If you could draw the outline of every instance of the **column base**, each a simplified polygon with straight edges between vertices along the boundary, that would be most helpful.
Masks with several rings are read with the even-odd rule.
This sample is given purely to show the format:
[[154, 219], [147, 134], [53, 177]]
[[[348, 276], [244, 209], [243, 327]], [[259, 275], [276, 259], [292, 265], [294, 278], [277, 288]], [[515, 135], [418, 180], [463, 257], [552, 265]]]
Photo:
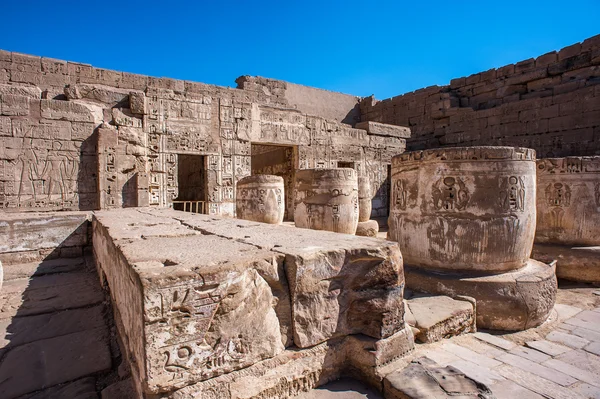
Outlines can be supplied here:
[[516, 271], [494, 275], [480, 276], [471, 276], [464, 274], [455, 274], [434, 272], [417, 267], [405, 265], [406, 286], [412, 290], [451, 296], [449, 297], [466, 296], [475, 298], [477, 327], [482, 328], [512, 331], [528, 329], [542, 324], [547, 318], [554, 306], [557, 288], [557, 284], [555, 266], [530, 259], [524, 267]]
[[556, 273], [558, 278], [569, 280], [596, 284], [600, 284], [600, 246], [578, 247], [574, 246], [547, 244], [534, 244], [533, 249], [532, 257], [540, 261], [549, 263], [556, 260]]

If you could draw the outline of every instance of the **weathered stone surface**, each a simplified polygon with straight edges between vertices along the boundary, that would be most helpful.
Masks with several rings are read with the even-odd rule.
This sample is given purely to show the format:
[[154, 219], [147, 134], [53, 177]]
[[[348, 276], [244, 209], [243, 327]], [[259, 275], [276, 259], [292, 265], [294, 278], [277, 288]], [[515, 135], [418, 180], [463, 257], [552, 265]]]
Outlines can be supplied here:
[[462, 274], [440, 273], [432, 273], [420, 268], [405, 266], [405, 274], [407, 285], [415, 290], [419, 291], [452, 296], [463, 295], [475, 298], [477, 306], [477, 327], [504, 330], [520, 330], [530, 328], [538, 325], [545, 321], [554, 305], [557, 287], [555, 272], [555, 267], [531, 259], [524, 268], [512, 272], [486, 276], [470, 276]]
[[83, 246], [88, 245], [88, 231], [90, 214], [85, 212], [62, 212], [60, 213], [37, 213], [17, 214], [3, 213], [0, 218], [0, 252], [18, 252], [60, 247]]
[[[300, 349], [339, 340], [342, 344], [347, 336], [364, 337], [365, 345], [353, 345], [354, 353], [365, 352], [358, 363], [371, 376], [377, 376], [375, 369], [385, 362], [400, 356], [412, 349], [413, 338], [403, 319], [402, 293], [403, 289], [402, 261], [397, 245], [387, 241], [231, 219], [219, 219], [209, 216], [166, 210], [139, 209], [96, 213], [94, 221], [94, 247], [99, 266], [105, 275], [123, 325], [121, 332], [131, 357], [148, 361], [134, 365], [134, 378], [138, 392], [168, 392], [201, 381], [215, 383], [243, 368], [285, 355], [284, 347], [293, 343]], [[270, 377], [257, 382], [252, 378], [257, 394], [271, 385]], [[345, 348], [338, 353], [342, 360], [334, 362], [332, 372], [338, 373], [344, 366]], [[190, 232], [173, 229], [173, 221]], [[276, 393], [280, 375], [272, 383]], [[192, 385], [184, 390], [197, 393], [197, 389]], [[243, 392], [227, 385], [228, 392]], [[163, 235], [152, 234], [150, 225]], [[145, 331], [145, 337], [141, 337], [136, 331]]]
[[91, 331], [85, 331], [33, 342], [18, 347], [8, 352], [0, 365], [0, 392], [3, 392], [3, 397], [12, 398], [50, 386], [73, 380], [91, 374], [107, 370], [111, 367], [111, 359], [107, 344], [108, 334], [104, 326]]
[[406, 303], [414, 317], [414, 325], [419, 331], [415, 338], [423, 343], [435, 342], [447, 338], [458, 335], [475, 331], [475, 311], [473, 305], [466, 301], [455, 300], [446, 296], [425, 296], [419, 295], [407, 300]]
[[[26, 395], [23, 399], [55, 399], [66, 398], [89, 399], [97, 399], [98, 395], [96, 389], [96, 377], [85, 377], [78, 380], [64, 384], [49, 388], [43, 390], [30, 395]], [[113, 398], [119, 398], [117, 395]], [[125, 396], [121, 396], [121, 398], [126, 398]]]
[[307, 347], [339, 335], [360, 333], [376, 338], [384, 338], [403, 328], [403, 309], [401, 301], [403, 289], [402, 258], [396, 243], [375, 239], [341, 236], [335, 233], [266, 225], [252, 222], [227, 219], [215, 219], [210, 217], [163, 210], [152, 213], [172, 217], [205, 233], [214, 234], [247, 243], [285, 255], [284, 268], [288, 280], [294, 323], [294, 343], [299, 347]]
[[236, 216], [241, 219], [272, 224], [282, 224], [285, 211], [284, 197], [284, 180], [281, 176], [267, 175], [256, 175], [243, 178], [237, 183], [236, 190]]
[[485, 398], [490, 399], [494, 398], [492, 391], [486, 386], [471, 379], [452, 366], [441, 367], [429, 359], [421, 358], [414, 361], [403, 370], [389, 374], [384, 381], [384, 394], [386, 398], [401, 399], [421, 399], [455, 397], [466, 398]]
[[407, 265], [430, 269], [460, 271], [496, 272], [513, 270], [523, 267], [529, 258], [535, 230], [535, 152], [527, 149], [508, 147], [468, 147], [420, 151], [394, 157], [392, 165], [392, 206], [388, 223], [389, 227], [388, 238], [398, 242]]
[[[551, 158], [538, 160], [537, 165], [537, 210], [538, 216], [536, 234], [536, 243], [553, 244], [578, 247], [600, 245], [600, 197], [600, 157], [570, 157], [568, 158]], [[561, 266], [557, 265], [559, 274]]]
[[129, 90], [120, 89], [113, 87], [101, 85], [81, 84], [77, 84], [75, 85], [69, 85], [65, 86], [64, 91], [65, 96], [70, 100], [81, 99], [87, 99], [109, 104], [112, 106], [127, 101], [129, 94]]
[[358, 198], [358, 183], [355, 170], [347, 168], [321, 169], [299, 170], [296, 174], [294, 222], [296, 227], [330, 231], [349, 234], [354, 234], [357, 226], [359, 213]]
[[359, 222], [365, 222], [369, 220], [371, 216], [372, 207], [372, 203], [371, 186], [368, 177], [358, 177], [358, 190], [359, 212]]
[[358, 129], [362, 129], [367, 130], [368, 134], [373, 135], [393, 137], [402, 138], [411, 138], [411, 132], [410, 128], [401, 126], [393, 125], [370, 121], [365, 121], [363, 122], [359, 122], [354, 126]]
[[115, 304], [137, 304], [118, 308], [124, 328], [121, 332], [128, 344], [128, 351], [138, 359], [144, 359], [145, 364], [138, 364], [134, 377], [147, 393], [167, 391], [251, 365], [263, 359], [273, 357], [284, 350], [278, 320], [272, 306], [273, 298], [268, 285], [252, 265], [263, 262], [276, 262], [273, 254], [258, 250], [252, 246], [214, 236], [203, 235], [160, 237], [127, 241], [116, 240], [114, 245], [110, 227], [113, 216], [109, 213], [98, 213], [94, 219], [95, 253], [100, 267], [106, 275]]
[[379, 223], [375, 220], [370, 220], [363, 222], [358, 222], [356, 232], [355, 234], [358, 236], [373, 237], [377, 237], [379, 230]]
[[533, 247], [532, 257], [543, 262], [548, 263], [556, 260], [557, 277], [569, 280], [600, 284], [600, 246], [574, 246], [536, 243]]

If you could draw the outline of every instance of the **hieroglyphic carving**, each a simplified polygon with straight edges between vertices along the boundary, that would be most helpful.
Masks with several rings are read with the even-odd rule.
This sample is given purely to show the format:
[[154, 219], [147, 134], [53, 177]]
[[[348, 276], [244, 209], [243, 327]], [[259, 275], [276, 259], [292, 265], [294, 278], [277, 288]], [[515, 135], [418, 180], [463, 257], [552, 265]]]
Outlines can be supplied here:
[[506, 178], [501, 178], [500, 191], [499, 199], [501, 208], [510, 211], [523, 211], [525, 207], [525, 184], [522, 176], [511, 176]]
[[393, 196], [394, 194], [393, 202], [395, 206], [395, 209], [406, 210], [409, 203], [409, 195], [407, 181], [404, 179], [399, 179], [394, 183]]
[[463, 180], [459, 177], [454, 177], [449, 176], [439, 179], [432, 185], [432, 198], [434, 207], [439, 210], [447, 210], [451, 211], [458, 210], [463, 210], [466, 206], [469, 200], [469, 192]]
[[556, 207], [566, 207], [570, 206], [571, 198], [571, 190], [569, 185], [561, 183], [550, 183], [545, 187], [545, 192], [546, 200], [549, 206]]

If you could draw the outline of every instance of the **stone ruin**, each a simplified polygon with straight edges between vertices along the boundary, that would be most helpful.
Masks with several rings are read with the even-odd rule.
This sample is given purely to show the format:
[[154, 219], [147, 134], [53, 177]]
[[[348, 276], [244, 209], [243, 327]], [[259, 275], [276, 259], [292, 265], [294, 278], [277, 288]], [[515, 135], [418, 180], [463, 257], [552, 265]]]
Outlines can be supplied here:
[[0, 353], [0, 397], [30, 399], [46, 397], [159, 398], [289, 398], [347, 375], [366, 382], [391, 398], [437, 395], [492, 398], [494, 390], [453, 368], [440, 367], [427, 358], [405, 363], [417, 341], [424, 345], [485, 328], [510, 331], [529, 329], [549, 322], [557, 293], [557, 277], [599, 284], [600, 160], [600, 94], [598, 82], [600, 35], [576, 45], [533, 59], [378, 102], [260, 77], [240, 76], [235, 89], [106, 70], [83, 64], [0, 51], [0, 277], [0, 324], [4, 332]]

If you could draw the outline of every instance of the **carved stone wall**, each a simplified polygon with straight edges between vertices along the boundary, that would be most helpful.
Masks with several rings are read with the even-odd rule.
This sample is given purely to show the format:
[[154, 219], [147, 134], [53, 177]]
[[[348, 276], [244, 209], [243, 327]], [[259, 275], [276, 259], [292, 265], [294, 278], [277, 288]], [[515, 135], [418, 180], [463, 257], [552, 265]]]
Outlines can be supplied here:
[[409, 141], [409, 150], [415, 150], [451, 146], [473, 146], [482, 145], [517, 146], [535, 149], [539, 158], [590, 155], [600, 155], [600, 34], [584, 41], [544, 55], [469, 76], [453, 79], [448, 86], [432, 86], [377, 102], [371, 97], [361, 101], [361, 120], [411, 127], [412, 137]]
[[[343, 105], [318, 115], [310, 115], [289, 102], [286, 82], [260, 78], [246, 80], [239, 90], [163, 78], [156, 78], [100, 69], [87, 65], [0, 51], [0, 207], [6, 210], [103, 209], [137, 206], [170, 207], [179, 194], [178, 169], [179, 154], [205, 156], [205, 183], [208, 214], [234, 216], [236, 181], [251, 174], [251, 143], [292, 146], [293, 168], [336, 168], [339, 162], [352, 162], [358, 173], [369, 175], [373, 192], [374, 216], [387, 215], [388, 169], [392, 156], [405, 151], [405, 139], [354, 128], [339, 121]], [[315, 89], [304, 91], [308, 97], [342, 99], [342, 104], [351, 104], [351, 96], [333, 93], [326, 95]]]

